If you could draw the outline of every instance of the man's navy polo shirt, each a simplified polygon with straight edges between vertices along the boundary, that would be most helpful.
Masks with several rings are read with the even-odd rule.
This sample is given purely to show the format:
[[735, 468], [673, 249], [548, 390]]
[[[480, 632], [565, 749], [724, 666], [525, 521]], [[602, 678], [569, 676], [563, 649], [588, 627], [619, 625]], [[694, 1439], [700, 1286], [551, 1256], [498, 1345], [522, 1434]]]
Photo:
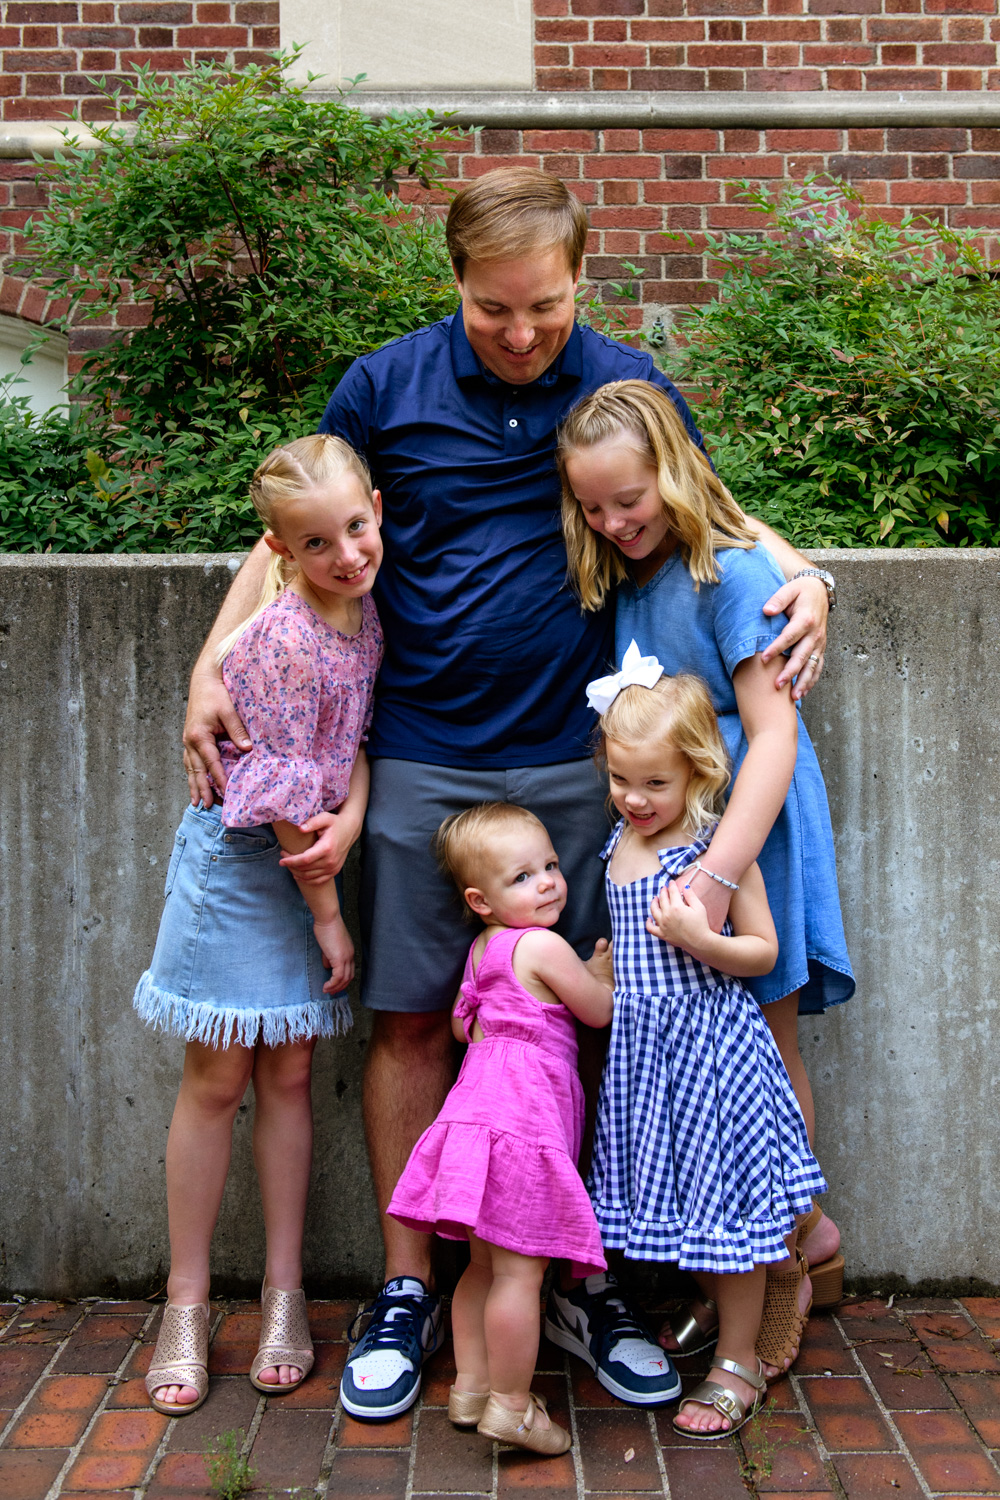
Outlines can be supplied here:
[[368, 749], [370, 754], [485, 771], [586, 758], [595, 721], [585, 702], [585, 683], [605, 672], [612, 647], [609, 612], [585, 615], [567, 584], [554, 451], [556, 428], [571, 406], [609, 380], [648, 379], [668, 391], [696, 442], [702, 442], [684, 400], [648, 356], [576, 324], [564, 350], [537, 381], [510, 386], [486, 370], [468, 342], [460, 314], [388, 344], [352, 364], [331, 397], [319, 429], [339, 435], [365, 456], [383, 498], [385, 558], [374, 588], [387, 644]]

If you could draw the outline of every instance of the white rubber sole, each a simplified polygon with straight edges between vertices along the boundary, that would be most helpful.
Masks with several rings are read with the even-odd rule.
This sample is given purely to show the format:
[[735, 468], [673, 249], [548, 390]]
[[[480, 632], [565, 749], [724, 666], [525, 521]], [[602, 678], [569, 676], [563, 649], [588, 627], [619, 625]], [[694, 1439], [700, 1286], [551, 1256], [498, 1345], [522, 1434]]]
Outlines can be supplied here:
[[345, 1410], [351, 1415], [357, 1418], [376, 1421], [388, 1419], [396, 1416], [409, 1409], [416, 1401], [420, 1391], [419, 1380], [413, 1392], [401, 1401], [375, 1410], [369, 1407], [354, 1404], [344, 1393], [342, 1386], [340, 1390], [340, 1401]]
[[607, 1391], [626, 1404], [638, 1406], [654, 1406], [670, 1404], [681, 1396], [682, 1384], [679, 1374], [676, 1379], [676, 1385], [670, 1392], [645, 1395], [618, 1384], [610, 1375], [598, 1368], [596, 1360], [584, 1344], [572, 1332], [565, 1330], [546, 1317], [545, 1326], [545, 1335], [552, 1343], [585, 1361], [594, 1372], [598, 1381]]

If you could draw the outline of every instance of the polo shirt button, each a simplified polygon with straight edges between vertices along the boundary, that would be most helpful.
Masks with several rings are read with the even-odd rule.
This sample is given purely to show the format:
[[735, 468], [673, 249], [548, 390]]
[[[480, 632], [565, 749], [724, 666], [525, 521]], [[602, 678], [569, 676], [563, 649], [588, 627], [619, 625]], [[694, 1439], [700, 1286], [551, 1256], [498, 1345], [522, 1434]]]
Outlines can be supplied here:
[[517, 419], [511, 418], [508, 423], [509, 428], [515, 428], [519, 425]]

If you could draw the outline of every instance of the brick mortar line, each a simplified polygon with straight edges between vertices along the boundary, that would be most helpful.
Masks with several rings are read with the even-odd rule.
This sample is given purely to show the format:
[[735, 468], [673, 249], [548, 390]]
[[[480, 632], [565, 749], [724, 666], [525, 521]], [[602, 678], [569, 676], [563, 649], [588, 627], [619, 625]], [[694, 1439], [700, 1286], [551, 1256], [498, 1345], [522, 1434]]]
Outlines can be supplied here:
[[868, 1388], [878, 1408], [890, 1431], [895, 1438], [901, 1452], [909, 1464], [921, 1491], [927, 1497], [931, 1497], [933, 1493], [923, 1476], [888, 1409], [882, 1400], [867, 1370], [857, 1353], [853, 1340], [849, 1339], [836, 1312], [833, 1317], [835, 1323], [846, 1342], [862, 1379]]
[[414, 1474], [416, 1463], [416, 1455], [419, 1432], [420, 1416], [422, 1409], [422, 1399], [415, 1404], [413, 1419], [413, 1423], [408, 1462], [406, 1484], [404, 1494], [405, 1500], [411, 1500], [414, 1492]]
[[653, 1408], [647, 1408], [647, 1419], [653, 1442], [653, 1449], [661, 1482], [661, 1491], [666, 1500], [671, 1500], [671, 1494], [664, 1456], [658, 1435], [655, 1412]]
[[142, 1344], [142, 1337], [156, 1316], [157, 1308], [153, 1307], [143, 1322], [138, 1334], [131, 1342], [128, 1350], [117, 1368], [107, 1378], [108, 1382], [105, 1394], [92, 1415], [78, 1441], [71, 1449], [45, 1496], [45, 1500], [57, 1500], [62, 1491], [62, 1482], [79, 1456], [86, 1440], [99, 1418], [105, 1411], [109, 1400], [133, 1355]]
[[[73, 1334], [88, 1314], [85, 1308], [67, 1334], [58, 1344], [50, 1359], [40, 1373], [23, 1400], [13, 1412], [7, 1422], [0, 1431], [0, 1449], [14, 1426], [68, 1344]], [[23, 1306], [14, 1319], [23, 1315]]]
[[584, 1500], [585, 1494], [582, 1455], [580, 1444], [575, 1395], [568, 1353], [562, 1352], [562, 1370], [567, 1383], [567, 1401], [570, 1423], [570, 1432], [572, 1441], [571, 1452], [576, 1483], [577, 1500]]
[[338, 1394], [332, 1412], [319, 1472], [314, 1488], [316, 1495], [322, 1500], [328, 1495], [331, 1480], [342, 1411]]
[[[820, 1456], [828, 1481], [832, 1481], [832, 1488], [835, 1495], [843, 1498], [845, 1491], [838, 1475], [831, 1455], [822, 1438], [809, 1405], [807, 1393], [802, 1387], [801, 1378], [789, 1370], [789, 1382], [798, 1403], [799, 1413], [804, 1419], [807, 1428], [813, 1438]], [[822, 1376], [818, 1378], [838, 1378]]]

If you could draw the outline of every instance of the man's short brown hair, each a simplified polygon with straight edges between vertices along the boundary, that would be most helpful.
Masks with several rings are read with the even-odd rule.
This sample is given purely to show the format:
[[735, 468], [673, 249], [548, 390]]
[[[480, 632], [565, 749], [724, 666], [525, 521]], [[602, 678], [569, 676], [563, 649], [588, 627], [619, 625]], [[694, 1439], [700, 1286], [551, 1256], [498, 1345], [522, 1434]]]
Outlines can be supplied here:
[[558, 247], [564, 248], [570, 270], [575, 274], [581, 266], [588, 230], [587, 216], [583, 206], [558, 177], [531, 167], [510, 167], [491, 170], [458, 193], [452, 203], [447, 219], [446, 234], [448, 249], [458, 277], [463, 278], [466, 261], [512, 260]]

